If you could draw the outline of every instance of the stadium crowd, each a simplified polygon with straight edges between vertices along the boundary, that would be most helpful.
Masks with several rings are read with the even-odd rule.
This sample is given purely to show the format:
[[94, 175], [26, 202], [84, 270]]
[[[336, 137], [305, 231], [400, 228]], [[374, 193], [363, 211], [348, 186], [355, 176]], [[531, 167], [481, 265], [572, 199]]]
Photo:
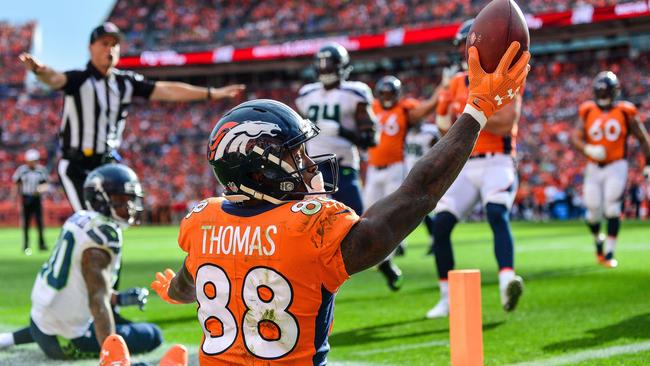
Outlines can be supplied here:
[[[579, 103], [591, 98], [591, 80], [598, 70], [610, 69], [619, 75], [624, 87], [624, 95], [639, 107], [641, 120], [646, 121], [650, 110], [650, 75], [643, 71], [650, 61], [650, 54], [623, 49], [576, 53], [571, 55], [539, 56], [535, 58], [533, 70], [528, 80], [518, 142], [519, 171], [521, 184], [517, 198], [517, 215], [524, 218], [575, 217], [580, 214], [582, 173], [585, 159], [570, 146], [569, 138]], [[279, 80], [248, 85], [247, 94], [227, 105], [222, 102], [173, 104], [155, 103], [134, 107], [128, 119], [122, 147], [124, 158], [144, 179], [151, 222], [167, 222], [184, 213], [187, 207], [200, 198], [214, 194], [214, 178], [204, 162], [205, 140], [216, 118], [230, 106], [247, 99], [258, 98], [273, 98], [292, 104], [302, 80]], [[12, 185], [11, 176], [18, 163], [22, 162], [22, 153], [29, 147], [36, 148], [46, 157], [53, 184], [59, 182], [55, 168], [57, 136], [61, 107], [61, 98], [57, 92], [28, 95], [20, 85], [26, 74], [16, 60], [19, 53], [28, 49], [34, 27], [32, 23], [14, 27], [0, 22], [0, 59], [4, 65], [15, 64], [0, 70], [0, 90], [12, 90], [0, 94], [0, 203], [9, 204]], [[422, 98], [430, 95], [441, 74], [441, 69], [416, 60], [396, 64], [401, 70], [392, 70], [405, 82], [405, 95]], [[650, 191], [640, 175], [641, 158], [634, 142], [630, 147], [631, 156], [637, 157], [631, 166], [630, 187], [630, 203], [650, 198]], [[125, 7], [118, 2], [114, 12], [135, 11], [131, 18], [139, 17], [142, 7], [152, 6], [148, 0], [139, 0], [140, 6]], [[54, 184], [47, 197], [48, 202], [64, 205], [66, 201], [60, 188]], [[353, 74], [352, 78], [372, 84], [388, 71], [379, 71], [374, 73]], [[165, 1], [161, 7], [185, 4], [187, 14], [195, 12], [198, 1]], [[180, 12], [171, 22], [192, 22]], [[534, 1], [539, 6], [555, 4], [555, 2]], [[334, 3], [342, 6], [349, 2]]]
[[[476, 14], [488, 1], [484, 0], [431, 1], [425, 0], [384, 0], [378, 1], [356, 0], [297, 0], [293, 1], [275, 0], [262, 1], [172, 0], [161, 1], [147, 0], [118, 0], [108, 19], [113, 22], [125, 32], [124, 53], [133, 54], [146, 50], [158, 50], [195, 51], [199, 49], [209, 49], [223, 45], [234, 44], [241, 46], [281, 42], [287, 40], [339, 35], [355, 35], [377, 33], [397, 27], [413, 27], [432, 26], [459, 22]], [[633, 0], [566, 0], [562, 1], [542, 0], [519, 2], [526, 13], [539, 13], [565, 11], [582, 4], [602, 6], [628, 2]]]
[[7, 22], [0, 21], [0, 96], [7, 91], [7, 87], [11, 85], [19, 85], [23, 83], [26, 73], [24, 68], [18, 60], [18, 55], [26, 50], [30, 49], [35, 23], [30, 22], [20, 25], [14, 25]]

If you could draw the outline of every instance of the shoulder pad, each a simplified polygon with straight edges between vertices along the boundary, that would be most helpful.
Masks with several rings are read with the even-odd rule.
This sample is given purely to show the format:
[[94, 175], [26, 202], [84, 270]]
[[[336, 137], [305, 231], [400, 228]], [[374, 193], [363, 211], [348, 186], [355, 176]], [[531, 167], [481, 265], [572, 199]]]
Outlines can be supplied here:
[[412, 98], [405, 98], [400, 101], [400, 105], [405, 109], [412, 109], [417, 107], [420, 103], [420, 101], [416, 99]]
[[302, 97], [310, 93], [319, 89], [320, 89], [320, 83], [311, 83], [305, 85], [301, 87], [298, 93], [298, 98]]
[[352, 92], [364, 100], [365, 103], [371, 104], [374, 99], [372, 91], [368, 85], [362, 82], [358, 81], [345, 81], [341, 83], [340, 90], [346, 90]]
[[310, 198], [294, 203], [290, 205], [290, 217], [288, 221], [289, 225], [299, 233], [312, 228], [324, 220], [332, 220], [332, 218], [337, 216], [343, 218], [350, 216], [350, 219], [356, 221], [358, 217], [354, 210], [339, 202], [331, 199], [323, 198]]
[[616, 108], [618, 108], [625, 113], [628, 117], [632, 117], [636, 115], [637, 111], [637, 110], [636, 106], [632, 103], [628, 101], [618, 101], [616, 104]]
[[579, 107], [578, 111], [579, 117], [583, 119], [584, 120], [587, 116], [587, 115], [593, 108], [597, 108], [595, 102], [591, 101], [587, 101], [582, 103]]
[[122, 241], [122, 237], [121, 230], [114, 225], [108, 224], [100, 224], [100, 225], [91, 227], [87, 232], [88, 237], [92, 239], [98, 245], [107, 247], [116, 254], [119, 253]]

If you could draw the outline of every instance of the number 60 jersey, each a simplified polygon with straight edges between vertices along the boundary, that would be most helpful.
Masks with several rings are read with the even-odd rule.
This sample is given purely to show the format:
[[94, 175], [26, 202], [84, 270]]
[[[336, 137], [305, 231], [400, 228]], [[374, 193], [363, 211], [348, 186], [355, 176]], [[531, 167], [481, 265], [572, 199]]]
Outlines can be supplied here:
[[199, 357], [201, 365], [326, 365], [329, 348], [328, 336], [333, 320], [334, 294], [349, 276], [345, 269], [339, 244], [359, 218], [351, 209], [336, 201], [318, 198], [279, 205], [267, 205], [245, 208], [221, 198], [211, 198], [200, 203], [182, 221], [179, 236], [179, 246], [188, 254], [184, 265], [195, 281], [199, 321], [203, 334]]

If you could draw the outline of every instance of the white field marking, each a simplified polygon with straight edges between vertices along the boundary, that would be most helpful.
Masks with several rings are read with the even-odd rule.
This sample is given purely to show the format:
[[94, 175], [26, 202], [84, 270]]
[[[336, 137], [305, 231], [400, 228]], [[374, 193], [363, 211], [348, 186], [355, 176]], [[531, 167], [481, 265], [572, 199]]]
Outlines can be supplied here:
[[564, 355], [552, 358], [513, 364], [508, 366], [555, 366], [573, 364], [584, 361], [600, 359], [607, 359], [617, 355], [634, 354], [650, 350], [650, 341], [636, 343], [609, 347], [600, 349], [584, 351], [568, 355]]
[[408, 350], [434, 346], [445, 347], [449, 346], [449, 341], [438, 340], [436, 341], [432, 341], [412, 344], [390, 347], [363, 351], [353, 352], [354, 355], [363, 356], [386, 353], [398, 352]]

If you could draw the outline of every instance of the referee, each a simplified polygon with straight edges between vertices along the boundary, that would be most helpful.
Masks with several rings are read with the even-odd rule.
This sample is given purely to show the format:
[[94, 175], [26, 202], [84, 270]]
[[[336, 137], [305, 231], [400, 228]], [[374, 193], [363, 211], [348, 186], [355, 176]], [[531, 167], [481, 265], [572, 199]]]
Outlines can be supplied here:
[[233, 97], [244, 89], [244, 85], [232, 85], [221, 88], [200, 87], [178, 82], [150, 81], [139, 74], [129, 71], [123, 71], [115, 68], [120, 56], [120, 43], [122, 36], [118, 28], [112, 23], [107, 22], [92, 30], [89, 43], [90, 59], [85, 70], [73, 70], [60, 73], [45, 65], [29, 54], [23, 53], [19, 58], [26, 68], [34, 73], [38, 79], [52, 88], [64, 91], [64, 103], [62, 121], [60, 129], [60, 144], [62, 156], [58, 166], [58, 172], [67, 197], [73, 209], [77, 211], [84, 209], [82, 185], [89, 172], [103, 163], [111, 161], [120, 145], [128, 108], [134, 96], [156, 101], [174, 101], [178, 102], [219, 99]]
[[45, 168], [38, 164], [41, 156], [37, 150], [31, 149], [25, 153], [26, 164], [20, 166], [13, 175], [13, 179], [22, 198], [22, 206], [24, 238], [24, 243], [23, 250], [26, 255], [31, 255], [31, 249], [29, 245], [29, 229], [31, 217], [34, 216], [37, 224], [39, 239], [39, 249], [43, 251], [47, 250], [43, 235], [43, 225], [42, 208], [40, 195], [46, 188], [48, 174]]

